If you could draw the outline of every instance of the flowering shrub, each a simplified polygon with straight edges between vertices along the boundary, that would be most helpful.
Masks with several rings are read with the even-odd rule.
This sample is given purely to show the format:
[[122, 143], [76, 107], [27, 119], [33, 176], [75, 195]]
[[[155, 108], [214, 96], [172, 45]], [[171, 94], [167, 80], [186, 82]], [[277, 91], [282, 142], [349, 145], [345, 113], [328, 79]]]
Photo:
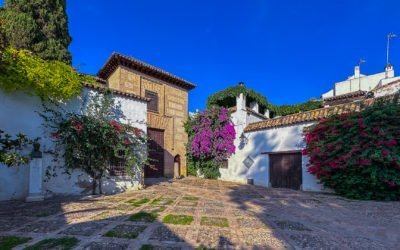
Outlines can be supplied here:
[[234, 126], [230, 119], [228, 110], [225, 108], [211, 108], [213, 109], [206, 110], [200, 113], [186, 125], [186, 130], [189, 135], [188, 153], [189, 155], [188, 159], [193, 159], [201, 170], [202, 174], [209, 178], [215, 178], [219, 176], [219, 172], [218, 168], [222, 161], [227, 160], [235, 151], [234, 141], [235, 137], [235, 131]]
[[400, 148], [399, 144], [400, 134], [400, 106], [396, 97], [394, 101], [387, 102], [379, 101], [369, 107], [365, 107], [362, 111], [333, 116], [322, 120], [317, 124], [308, 129], [305, 134], [306, 147], [302, 154], [309, 156], [308, 172], [316, 176], [325, 186], [333, 189], [339, 194], [350, 198], [361, 199], [394, 200], [400, 200]]
[[81, 169], [89, 175], [93, 181], [93, 185], [92, 192], [95, 193], [98, 181], [99, 192], [102, 193], [101, 184], [102, 179], [106, 173], [110, 171], [109, 163], [112, 159], [119, 158], [124, 160], [127, 174], [134, 175], [140, 171], [146, 159], [145, 150], [147, 144], [145, 135], [143, 131], [125, 124], [118, 123], [116, 115], [112, 112], [115, 106], [111, 98], [106, 96], [102, 98], [97, 95], [92, 100], [93, 104], [88, 107], [88, 112], [84, 114], [67, 113], [63, 114], [49, 109], [45, 110], [48, 115], [42, 114], [52, 131], [51, 136], [56, 143], [56, 148], [62, 148], [66, 169]]

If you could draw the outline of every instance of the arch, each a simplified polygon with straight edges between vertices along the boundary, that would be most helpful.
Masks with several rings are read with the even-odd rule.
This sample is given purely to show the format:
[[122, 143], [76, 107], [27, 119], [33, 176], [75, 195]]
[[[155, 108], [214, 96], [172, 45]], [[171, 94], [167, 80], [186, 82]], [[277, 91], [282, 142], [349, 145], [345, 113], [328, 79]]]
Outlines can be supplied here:
[[175, 178], [179, 178], [181, 175], [181, 159], [179, 154], [174, 157], [174, 176]]

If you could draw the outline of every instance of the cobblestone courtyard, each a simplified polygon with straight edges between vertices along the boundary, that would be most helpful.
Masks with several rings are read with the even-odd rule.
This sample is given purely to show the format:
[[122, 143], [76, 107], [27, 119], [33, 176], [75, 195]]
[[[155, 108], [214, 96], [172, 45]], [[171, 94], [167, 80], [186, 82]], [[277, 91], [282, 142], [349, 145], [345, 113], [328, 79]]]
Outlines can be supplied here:
[[151, 186], [144, 190], [108, 196], [53, 198], [40, 203], [6, 202], [0, 203], [0, 245], [13, 238], [6, 236], [18, 236], [15, 249], [90, 249], [262, 249], [399, 249], [400, 241], [400, 202], [390, 202], [353, 201], [331, 195], [265, 188], [197, 178], [187, 178], [178, 181], [162, 182]]

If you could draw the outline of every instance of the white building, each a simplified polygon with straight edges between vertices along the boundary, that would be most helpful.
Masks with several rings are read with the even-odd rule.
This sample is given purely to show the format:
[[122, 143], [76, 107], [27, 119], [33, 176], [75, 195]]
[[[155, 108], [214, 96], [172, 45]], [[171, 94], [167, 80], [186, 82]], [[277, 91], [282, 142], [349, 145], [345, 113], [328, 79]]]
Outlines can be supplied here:
[[390, 64], [385, 67], [385, 71], [375, 74], [369, 75], [365, 75], [360, 73], [360, 67], [356, 66], [354, 69], [354, 74], [348, 77], [346, 80], [334, 83], [334, 88], [321, 95], [323, 99], [328, 99], [334, 97], [356, 92], [366, 92], [371, 91], [377, 87], [385, 85], [389, 83], [400, 79], [400, 77], [395, 77], [395, 73], [392, 65]]
[[[30, 96], [20, 92], [9, 94], [0, 91], [0, 113], [1, 129], [7, 133], [13, 135], [22, 132], [32, 139], [40, 137], [41, 151], [43, 152], [42, 167], [43, 167], [41, 180], [37, 182], [42, 184], [42, 190], [45, 195], [60, 194], [91, 194], [91, 181], [88, 175], [79, 170], [74, 170], [71, 176], [62, 173], [62, 169], [57, 169], [57, 176], [50, 178], [47, 182], [45, 177], [46, 168], [52, 165], [53, 156], [44, 152], [54, 147], [49, 133], [43, 126], [43, 119], [36, 113], [42, 111], [42, 104], [40, 99], [36, 96]], [[30, 166], [8, 167], [0, 164], [0, 200], [21, 199], [27, 197], [29, 191], [30, 173]], [[128, 122], [133, 126], [146, 131], [147, 113], [147, 103], [149, 99], [132, 94], [119, 91], [109, 90], [113, 93], [115, 100], [120, 106], [121, 117], [120, 122], [124, 123]], [[134, 177], [112, 174], [103, 180], [103, 191], [106, 193], [113, 193], [122, 191], [131, 188], [138, 188], [142, 185], [141, 173]], [[66, 103], [64, 107], [65, 110], [78, 113], [82, 112], [90, 101], [94, 93], [101, 89], [106, 88], [89, 84], [85, 84], [81, 95]], [[29, 154], [31, 147], [24, 153]]]
[[258, 104], [251, 102], [250, 107], [246, 107], [246, 98], [242, 93], [237, 98], [236, 107], [230, 109], [233, 111], [231, 116], [232, 120], [235, 125], [236, 137], [235, 141], [236, 153], [229, 158], [227, 168], [220, 168], [221, 180], [231, 181], [243, 183], [248, 183], [250, 178], [255, 185], [267, 187], [276, 187], [300, 189], [310, 191], [319, 191], [324, 190], [323, 186], [319, 184], [315, 177], [309, 174], [306, 169], [307, 159], [301, 155], [301, 151], [304, 147], [303, 134], [303, 128], [314, 123], [316, 119], [305, 119], [298, 122], [294, 122], [294, 118], [301, 114], [291, 115], [270, 119], [268, 110], [263, 114], [258, 113]]

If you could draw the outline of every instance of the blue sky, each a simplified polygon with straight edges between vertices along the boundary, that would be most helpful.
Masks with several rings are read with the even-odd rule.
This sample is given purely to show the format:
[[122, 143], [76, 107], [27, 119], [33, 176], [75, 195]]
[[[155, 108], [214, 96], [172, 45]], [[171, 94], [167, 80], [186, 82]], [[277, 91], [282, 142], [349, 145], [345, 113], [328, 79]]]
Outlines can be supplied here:
[[[177, 0], [165, 1], [87, 0], [83, 1], [68, 0], [67, 4], [70, 26], [70, 32], [73, 39], [70, 49], [73, 55], [73, 64], [80, 67], [83, 72], [95, 74], [113, 51], [119, 52], [136, 58], [166, 70], [198, 85], [196, 89], [190, 92], [189, 110], [204, 108], [208, 95], [242, 81], [249, 87], [265, 95], [269, 101], [275, 104], [289, 104], [306, 101], [311, 97], [317, 97], [331, 88], [333, 83], [344, 79], [353, 73], [353, 68], [362, 57], [367, 61], [362, 67], [362, 73], [370, 74], [382, 71], [385, 65], [386, 49], [386, 36], [390, 31], [400, 35], [400, 1], [378, 0], [337, 0], [333, 1], [305, 0], [284, 0], [219, 1], [213, 0], [191, 1]], [[391, 61], [400, 73], [400, 36], [392, 42]]]

